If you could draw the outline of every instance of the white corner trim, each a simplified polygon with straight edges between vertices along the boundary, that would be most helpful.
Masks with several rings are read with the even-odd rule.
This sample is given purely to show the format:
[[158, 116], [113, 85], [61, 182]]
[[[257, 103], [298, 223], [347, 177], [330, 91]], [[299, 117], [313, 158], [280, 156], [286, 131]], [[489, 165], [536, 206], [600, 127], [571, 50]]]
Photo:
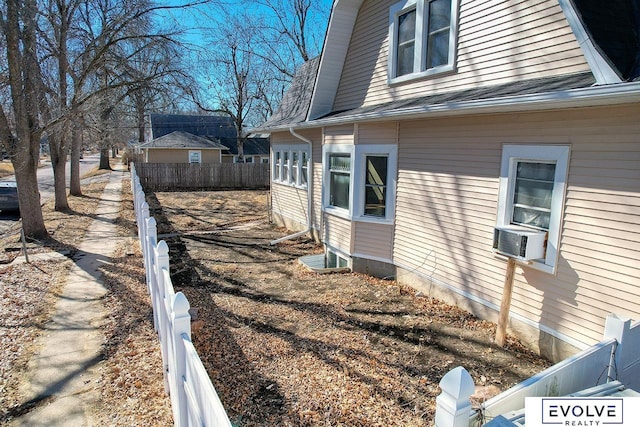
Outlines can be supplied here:
[[350, 40], [358, 13], [363, 0], [337, 0], [333, 7], [328, 25], [321, 57], [307, 118], [309, 120], [322, 116], [331, 112], [337, 91]]
[[586, 30], [583, 23], [575, 9], [571, 0], [558, 0], [561, 8], [578, 42], [596, 80], [598, 85], [621, 83], [623, 81], [607, 60], [598, 49]]

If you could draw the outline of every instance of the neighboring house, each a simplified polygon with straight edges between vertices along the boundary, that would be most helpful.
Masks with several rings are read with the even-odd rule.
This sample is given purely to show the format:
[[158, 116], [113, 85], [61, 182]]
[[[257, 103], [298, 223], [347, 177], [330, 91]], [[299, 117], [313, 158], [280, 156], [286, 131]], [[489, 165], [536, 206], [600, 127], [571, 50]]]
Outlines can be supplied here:
[[205, 138], [181, 131], [175, 131], [170, 133], [156, 138], [148, 142], [138, 146], [142, 153], [143, 162], [148, 163], [222, 163], [222, 153], [228, 149], [225, 146]]
[[[149, 140], [152, 141], [174, 132], [181, 132], [208, 139], [214, 145], [223, 145], [221, 162], [238, 162], [237, 132], [232, 119], [226, 116], [168, 114], [149, 114]], [[269, 139], [250, 135], [243, 144], [245, 163], [269, 163]]]
[[[270, 157], [270, 143], [269, 138], [267, 138], [256, 136], [248, 136], [243, 145], [243, 152], [245, 163], [269, 163]], [[237, 138], [216, 138], [208, 137], [211, 139], [225, 146], [227, 150], [223, 152], [222, 161], [236, 163], [238, 162], [238, 155]]]
[[637, 1], [554, 0], [491, 2], [472, 0], [336, 0], [334, 4], [321, 57], [304, 65], [275, 115], [255, 131], [271, 134], [273, 219], [295, 231], [307, 230], [324, 243], [331, 264], [351, 266], [353, 270], [391, 277], [433, 296], [458, 304], [483, 318], [495, 320], [501, 303], [508, 253], [518, 260], [510, 314], [510, 331], [555, 361], [599, 341], [609, 312], [640, 320], [640, 46]]

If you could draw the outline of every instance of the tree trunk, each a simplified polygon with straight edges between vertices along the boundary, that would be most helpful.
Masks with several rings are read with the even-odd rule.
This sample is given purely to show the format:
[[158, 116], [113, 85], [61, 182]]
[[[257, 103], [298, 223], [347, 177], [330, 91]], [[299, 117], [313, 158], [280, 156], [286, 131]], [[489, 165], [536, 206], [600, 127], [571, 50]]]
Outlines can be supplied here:
[[[36, 29], [36, 18], [37, 8], [35, 0], [11, 0], [6, 2], [6, 21], [4, 27], [6, 42], [5, 49], [11, 94], [13, 115], [15, 123], [15, 135], [11, 138], [15, 143], [15, 155], [12, 159], [19, 195], [19, 203], [25, 236], [34, 239], [46, 239], [48, 235], [42, 213], [37, 178], [41, 131], [38, 126], [39, 107], [44, 100], [41, 89], [42, 80], [37, 56]], [[2, 125], [8, 127], [8, 122], [4, 116]]]
[[112, 169], [109, 162], [109, 147], [101, 147], [100, 151], [100, 155], [99, 168], [101, 170], [112, 170]]
[[67, 144], [64, 143], [64, 137], [60, 135], [56, 135], [54, 131], [49, 136], [49, 146], [54, 177], [55, 211], [65, 211], [69, 210], [66, 188], [66, 176]]
[[[26, 237], [39, 240], [47, 238], [48, 234], [44, 221], [41, 206], [40, 193], [38, 188], [37, 173], [37, 166], [38, 156], [27, 154], [25, 155], [30, 157], [24, 162], [14, 158], [13, 164], [15, 171], [15, 175], [19, 193], [19, 203], [22, 221], [22, 226]], [[25, 154], [17, 154], [19, 158], [24, 159]], [[33, 152], [34, 145], [39, 147], [39, 143], [35, 144], [30, 144]], [[23, 144], [27, 144], [27, 141], [19, 141]]]
[[78, 123], [75, 123], [72, 130], [71, 149], [70, 181], [70, 194], [73, 196], [82, 196], [80, 176], [80, 169], [79, 165], [81, 152], [82, 138], [81, 129]]

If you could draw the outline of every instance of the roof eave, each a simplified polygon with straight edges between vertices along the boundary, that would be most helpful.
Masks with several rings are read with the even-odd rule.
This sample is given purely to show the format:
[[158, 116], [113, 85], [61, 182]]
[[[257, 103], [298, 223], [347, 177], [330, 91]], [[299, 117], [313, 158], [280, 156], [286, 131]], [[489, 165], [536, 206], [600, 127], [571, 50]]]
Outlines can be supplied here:
[[279, 126], [262, 130], [269, 133], [289, 131], [290, 128], [297, 129], [302, 129], [362, 122], [417, 119], [422, 118], [517, 112], [553, 110], [570, 108], [591, 107], [636, 103], [640, 103], [640, 82], [633, 82], [614, 85], [598, 86], [560, 91], [467, 101], [409, 107], [390, 110], [322, 118], [294, 124]]

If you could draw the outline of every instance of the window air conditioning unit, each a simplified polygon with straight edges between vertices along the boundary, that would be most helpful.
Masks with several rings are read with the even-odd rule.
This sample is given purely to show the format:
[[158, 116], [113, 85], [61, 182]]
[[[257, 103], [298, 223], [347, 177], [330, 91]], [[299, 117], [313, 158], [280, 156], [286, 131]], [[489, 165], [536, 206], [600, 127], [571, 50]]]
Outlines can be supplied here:
[[503, 226], [494, 228], [494, 238], [493, 247], [496, 252], [519, 260], [528, 261], [543, 258], [545, 251], [546, 232], [533, 230], [524, 227], [516, 226]]

